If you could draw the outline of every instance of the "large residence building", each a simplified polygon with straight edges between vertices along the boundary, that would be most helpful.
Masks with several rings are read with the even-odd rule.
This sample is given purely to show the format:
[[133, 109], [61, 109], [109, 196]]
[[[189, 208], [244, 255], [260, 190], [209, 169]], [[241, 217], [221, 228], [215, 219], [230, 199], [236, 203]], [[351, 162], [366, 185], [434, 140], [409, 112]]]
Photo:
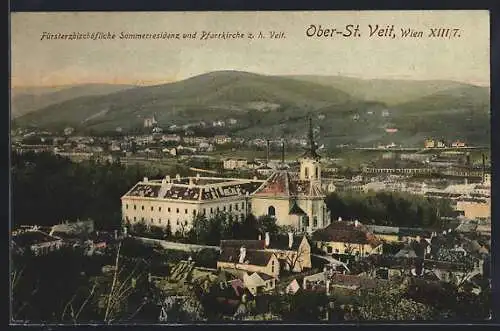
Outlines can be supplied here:
[[251, 213], [257, 217], [267, 215], [274, 217], [279, 226], [290, 226], [297, 232], [310, 232], [325, 227], [330, 223], [330, 215], [325, 203], [326, 196], [321, 185], [321, 173], [320, 156], [316, 153], [317, 145], [313, 138], [312, 122], [310, 123], [309, 134], [309, 147], [300, 159], [300, 173], [290, 172], [284, 165], [273, 171], [267, 180], [237, 178], [193, 177], [184, 177], [176, 176], [174, 180], [168, 176], [161, 180], [149, 180], [145, 178], [122, 197], [122, 217], [124, 222], [132, 224], [143, 221], [147, 226], [158, 226], [163, 227], [169, 224], [172, 232], [189, 230], [195, 215], [204, 215], [209, 218], [219, 213], [230, 213], [242, 219]]
[[203, 215], [209, 218], [219, 213], [229, 213], [242, 219], [250, 212], [250, 195], [263, 184], [263, 180], [251, 179], [218, 178], [210, 177], [180, 177], [172, 178], [168, 176], [161, 180], [150, 180], [146, 178], [137, 184], [121, 198], [123, 220], [131, 224], [143, 222], [148, 226], [155, 226], [164, 227], [170, 224], [172, 232], [189, 230], [195, 215]]

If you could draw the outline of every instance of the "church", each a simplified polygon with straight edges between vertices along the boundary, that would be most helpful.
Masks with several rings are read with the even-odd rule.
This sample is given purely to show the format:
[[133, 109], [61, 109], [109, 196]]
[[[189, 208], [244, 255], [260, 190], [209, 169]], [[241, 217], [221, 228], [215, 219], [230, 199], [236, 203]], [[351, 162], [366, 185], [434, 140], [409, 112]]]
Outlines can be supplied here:
[[321, 167], [320, 160], [321, 158], [317, 152], [317, 145], [314, 139], [312, 124], [312, 119], [309, 119], [309, 124], [308, 145], [306, 150], [299, 160], [300, 162], [300, 169], [299, 173], [291, 172], [284, 168], [276, 170], [252, 195], [252, 213], [257, 217], [265, 215], [274, 216], [279, 226], [289, 226], [298, 232], [305, 232], [310, 233], [320, 228], [323, 228], [330, 224], [330, 214], [325, 202], [326, 195], [322, 188], [321, 181]]

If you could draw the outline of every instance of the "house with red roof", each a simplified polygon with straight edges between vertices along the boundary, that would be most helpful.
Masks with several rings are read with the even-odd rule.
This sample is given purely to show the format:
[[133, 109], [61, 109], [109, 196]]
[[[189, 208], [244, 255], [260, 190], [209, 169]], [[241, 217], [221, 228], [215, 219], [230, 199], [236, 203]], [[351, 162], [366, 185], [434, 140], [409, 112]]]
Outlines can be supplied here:
[[367, 227], [357, 220], [353, 221], [344, 221], [340, 220], [333, 222], [325, 228], [315, 231], [312, 235], [312, 239], [316, 244], [318, 248], [329, 254], [339, 254], [365, 256], [373, 254], [382, 254], [382, 241], [370, 232]]

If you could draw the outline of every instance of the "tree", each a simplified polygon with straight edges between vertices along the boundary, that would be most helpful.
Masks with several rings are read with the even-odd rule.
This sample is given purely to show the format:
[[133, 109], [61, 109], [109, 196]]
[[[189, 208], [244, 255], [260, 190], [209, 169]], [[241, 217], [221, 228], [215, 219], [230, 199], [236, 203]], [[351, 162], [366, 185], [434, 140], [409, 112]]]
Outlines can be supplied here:
[[280, 315], [284, 320], [289, 321], [317, 322], [318, 320], [323, 319], [326, 315], [326, 311], [328, 304], [328, 299], [325, 293], [309, 292], [299, 291], [294, 295], [288, 294], [281, 296], [279, 302], [270, 305], [270, 312]]
[[435, 318], [435, 312], [433, 308], [425, 304], [417, 302], [406, 297], [406, 287], [396, 287], [387, 285], [385, 286], [380, 286], [374, 289], [362, 290], [361, 294], [357, 299], [357, 303], [349, 308], [346, 319], [350, 320], [371, 321], [381, 320], [392, 321], [425, 320], [430, 320]]
[[285, 262], [288, 267], [288, 270], [293, 271], [297, 265], [297, 263], [301, 263], [304, 259], [307, 254], [311, 253], [305, 249], [307, 248], [302, 245], [300, 245], [296, 251], [292, 253], [287, 253], [285, 258]]
[[271, 235], [275, 235], [279, 233], [279, 228], [274, 217], [268, 215], [264, 215], [257, 218], [257, 227], [259, 232], [262, 233], [268, 233]]

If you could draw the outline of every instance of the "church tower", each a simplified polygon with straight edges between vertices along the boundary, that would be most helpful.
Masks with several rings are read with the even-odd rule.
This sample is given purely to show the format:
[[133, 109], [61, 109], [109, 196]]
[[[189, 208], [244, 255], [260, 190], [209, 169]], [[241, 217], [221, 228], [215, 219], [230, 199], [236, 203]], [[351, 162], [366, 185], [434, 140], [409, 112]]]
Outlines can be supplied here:
[[320, 157], [317, 152], [317, 145], [314, 139], [313, 129], [312, 124], [312, 119], [310, 116], [309, 121], [308, 145], [305, 152], [300, 159], [300, 179], [302, 180], [321, 181], [321, 172]]

